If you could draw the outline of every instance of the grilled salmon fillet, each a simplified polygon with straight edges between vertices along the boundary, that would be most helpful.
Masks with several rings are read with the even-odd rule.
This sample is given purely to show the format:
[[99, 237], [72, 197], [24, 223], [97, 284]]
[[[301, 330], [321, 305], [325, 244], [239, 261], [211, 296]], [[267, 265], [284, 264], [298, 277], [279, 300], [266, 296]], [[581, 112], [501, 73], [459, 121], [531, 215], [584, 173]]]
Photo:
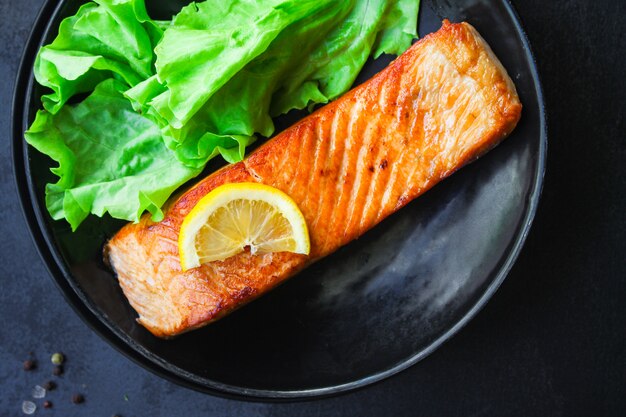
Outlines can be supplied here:
[[[355, 239], [443, 179], [489, 150], [513, 130], [520, 117], [522, 107], [511, 79], [489, 47], [472, 26], [466, 23], [454, 24], [444, 21], [440, 30], [423, 38], [373, 78], [300, 121], [263, 145], [241, 162], [227, 166], [205, 178], [169, 204], [163, 220], [155, 224], [147, 214], [137, 223], [125, 225], [108, 243], [107, 255], [126, 297], [139, 315], [138, 321], [156, 336], [170, 337], [210, 323], [268, 291], [310, 264]], [[297, 203], [308, 225], [311, 243], [310, 256], [282, 253], [255, 255], [245, 252], [222, 261], [217, 261], [183, 272], [180, 265], [177, 243], [180, 226], [184, 218], [202, 197], [221, 184], [235, 182], [259, 182], [281, 189]]]

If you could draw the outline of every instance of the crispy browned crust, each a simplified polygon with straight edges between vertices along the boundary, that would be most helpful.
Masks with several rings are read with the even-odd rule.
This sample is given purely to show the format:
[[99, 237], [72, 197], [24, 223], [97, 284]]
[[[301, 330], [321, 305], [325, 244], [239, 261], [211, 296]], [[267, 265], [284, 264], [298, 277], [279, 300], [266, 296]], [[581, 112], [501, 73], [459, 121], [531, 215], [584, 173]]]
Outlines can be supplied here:
[[[514, 85], [489, 47], [469, 23], [453, 24], [445, 21], [440, 30], [422, 39], [375, 77], [297, 123], [262, 146], [242, 162], [228, 166], [202, 180], [171, 204], [162, 223], [154, 223], [145, 215], [139, 223], [126, 225], [108, 244], [109, 259], [117, 274], [123, 291], [139, 315], [139, 322], [158, 337], [169, 337], [208, 324], [266, 292], [308, 265], [354, 239], [464, 165], [486, 152], [512, 131], [520, 117], [521, 107]], [[282, 253], [255, 256], [245, 253], [185, 272], [180, 269], [177, 246], [178, 232], [183, 218], [205, 194], [221, 184], [244, 181], [261, 182], [283, 190], [295, 200], [307, 221], [311, 239], [310, 256]]]

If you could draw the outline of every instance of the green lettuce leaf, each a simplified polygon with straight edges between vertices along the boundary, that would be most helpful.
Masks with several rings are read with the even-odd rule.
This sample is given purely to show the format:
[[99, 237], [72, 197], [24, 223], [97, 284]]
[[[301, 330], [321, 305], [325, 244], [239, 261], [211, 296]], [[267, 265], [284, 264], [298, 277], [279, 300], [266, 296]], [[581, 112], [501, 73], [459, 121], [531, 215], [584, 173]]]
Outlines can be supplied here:
[[153, 122], [134, 112], [129, 102], [122, 94], [126, 87], [120, 80], [108, 79], [98, 85], [93, 93], [75, 107], [65, 105], [56, 115], [46, 111], [39, 111], [33, 124], [25, 134], [26, 141], [39, 151], [49, 156], [59, 164], [51, 171], [60, 178], [57, 183], [46, 185], [46, 206], [54, 219], [66, 219], [74, 231], [90, 212], [100, 217], [108, 212], [112, 217], [136, 221], [145, 210], [149, 211], [158, 222], [162, 217], [161, 207], [174, 190], [200, 172], [179, 162], [175, 155], [166, 148], [158, 128]]
[[419, 11], [419, 0], [397, 0], [390, 3], [384, 15], [382, 22], [381, 29], [377, 34], [376, 40], [372, 57], [377, 58], [383, 53], [399, 55], [409, 48], [412, 42], [417, 36], [417, 19]]
[[[277, 64], [272, 60], [295, 61], [303, 46], [297, 41], [307, 41], [300, 34], [319, 39], [323, 37], [325, 30], [318, 34], [316, 30], [328, 22], [332, 24], [341, 18], [340, 13], [350, 6], [351, 1], [339, 2], [332, 0], [237, 0], [232, 2], [209, 1], [185, 7], [176, 17], [156, 49], [157, 58], [156, 65], [158, 79], [167, 86], [167, 92], [152, 104], [173, 128], [181, 128], [207, 101], [214, 94], [254, 59], [265, 53], [258, 61], [255, 72], [248, 70], [248, 77], [269, 72], [275, 77]], [[277, 42], [292, 48], [280, 50], [281, 56], [275, 53], [268, 57], [266, 51], [274, 49]], [[297, 37], [283, 43], [278, 38], [285, 38], [290, 32]], [[291, 26], [292, 31], [283, 32]]]
[[[375, 41], [386, 29], [388, 15], [394, 13], [398, 6], [395, 1], [382, 0], [358, 1], [351, 12], [331, 33], [321, 40], [318, 47], [283, 80], [280, 87], [274, 94], [270, 112], [272, 116], [283, 114], [292, 109], [303, 109], [311, 104], [324, 103], [340, 96], [350, 88], [370, 55]], [[398, 43], [393, 45], [397, 49], [407, 49]], [[408, 16], [415, 22], [417, 13]], [[419, 3], [413, 0], [412, 3]]]
[[60, 25], [58, 35], [52, 43], [41, 48], [36, 59], [34, 70], [36, 80], [42, 85], [50, 88], [53, 92], [42, 97], [43, 107], [54, 115], [72, 96], [78, 93], [90, 92], [103, 80], [114, 77], [122, 80], [129, 86], [133, 86], [154, 74], [154, 48], [161, 38], [163, 33], [162, 29], [148, 17], [143, 0], [97, 0], [83, 5], [74, 16], [64, 19]]

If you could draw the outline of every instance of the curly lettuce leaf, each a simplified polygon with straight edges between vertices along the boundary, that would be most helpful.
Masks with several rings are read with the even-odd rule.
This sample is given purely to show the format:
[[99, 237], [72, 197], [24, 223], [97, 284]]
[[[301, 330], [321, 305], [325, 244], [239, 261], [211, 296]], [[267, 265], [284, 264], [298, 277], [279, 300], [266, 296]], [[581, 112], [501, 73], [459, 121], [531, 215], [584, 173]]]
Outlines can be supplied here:
[[[293, 109], [302, 109], [312, 104], [325, 103], [338, 97], [350, 88], [370, 55], [376, 39], [386, 27], [386, 17], [397, 8], [396, 2], [385, 0], [358, 1], [349, 15], [328, 35], [322, 40], [318, 47], [283, 80], [280, 87], [274, 94], [270, 111], [272, 116], [283, 114]], [[414, 21], [417, 15], [413, 14]]]
[[174, 190], [201, 171], [181, 164], [165, 145], [159, 129], [153, 122], [134, 112], [129, 102], [122, 94], [126, 87], [121, 81], [109, 79], [98, 85], [93, 93], [75, 107], [65, 105], [56, 115], [44, 110], [38, 112], [35, 121], [25, 134], [26, 141], [39, 151], [50, 156], [59, 165], [51, 171], [60, 178], [57, 183], [46, 185], [46, 207], [54, 219], [66, 219], [74, 231], [90, 212], [100, 217], [108, 212], [112, 217], [136, 221], [145, 210], [151, 212], [155, 221], [162, 219], [161, 207]]
[[155, 57], [153, 49], [162, 37], [163, 32], [159, 25], [151, 20], [147, 14], [143, 0], [98, 0], [83, 5], [74, 16], [68, 17], [61, 22], [58, 35], [52, 43], [41, 48], [37, 56], [34, 68], [35, 79], [42, 85], [54, 91], [42, 97], [43, 107], [53, 115], [73, 96], [78, 93], [91, 92], [101, 81], [114, 77], [122, 80], [129, 86], [134, 86], [153, 74]]
[[419, 11], [420, 0], [399, 0], [391, 2], [385, 13], [380, 30], [377, 35], [372, 56], [377, 59], [383, 53], [399, 55], [409, 48], [412, 42], [417, 36], [417, 19]]
[[[158, 79], [167, 86], [166, 96], [153, 103], [156, 109], [173, 128], [181, 128], [207, 101], [214, 94], [249, 63], [265, 52], [290, 25], [307, 25], [310, 29], [300, 31], [311, 36], [320, 25], [315, 19], [327, 21], [352, 2], [348, 1], [338, 3], [332, 0], [238, 0], [230, 2], [208, 1], [187, 6], [176, 16], [155, 50], [157, 57], [156, 66]], [[291, 50], [281, 50], [287, 60], [293, 52], [300, 52], [296, 47], [298, 38], [289, 43]], [[270, 71], [274, 68], [273, 64], [265, 59]], [[319, 40], [324, 32], [315, 35]], [[159, 109], [166, 105], [166, 112]]]

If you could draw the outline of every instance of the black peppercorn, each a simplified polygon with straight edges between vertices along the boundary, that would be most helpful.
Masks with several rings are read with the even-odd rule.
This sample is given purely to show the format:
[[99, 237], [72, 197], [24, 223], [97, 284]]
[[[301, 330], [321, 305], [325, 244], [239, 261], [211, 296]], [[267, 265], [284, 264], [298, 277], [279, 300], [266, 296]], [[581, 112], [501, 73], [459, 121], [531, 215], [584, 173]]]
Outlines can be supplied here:
[[29, 371], [35, 369], [37, 365], [35, 361], [33, 360], [26, 360], [25, 362], [24, 360], [23, 366], [24, 370]]
[[51, 391], [55, 389], [56, 388], [56, 384], [52, 381], [47, 381], [43, 386], [43, 388], [47, 391]]
[[72, 398], [72, 402], [75, 404], [79, 404], [84, 402], [84, 396], [81, 394], [74, 394]]
[[53, 368], [53, 373], [55, 376], [59, 376], [63, 374], [64, 371], [62, 366], [60, 365], [58, 365]]
[[43, 407], [47, 409], [52, 408], [52, 402], [48, 401], [44, 401], [43, 406]]

